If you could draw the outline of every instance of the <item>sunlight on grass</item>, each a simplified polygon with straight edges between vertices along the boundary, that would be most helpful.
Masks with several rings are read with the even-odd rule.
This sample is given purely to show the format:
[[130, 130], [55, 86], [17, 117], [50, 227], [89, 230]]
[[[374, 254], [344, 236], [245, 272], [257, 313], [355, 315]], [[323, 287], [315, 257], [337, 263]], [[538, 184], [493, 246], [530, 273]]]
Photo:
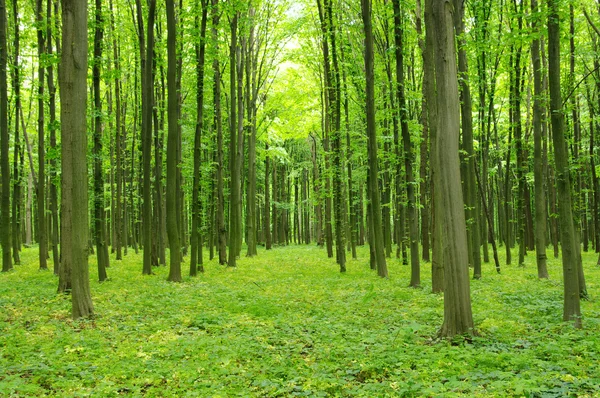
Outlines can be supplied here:
[[313, 246], [294, 246], [259, 252], [258, 258], [241, 258], [236, 269], [221, 267], [216, 261], [205, 261], [206, 273], [178, 284], [166, 282], [167, 267], [155, 268], [153, 276], [142, 276], [142, 258], [131, 253], [122, 261], [112, 261], [108, 272], [110, 280], [100, 285], [96, 280], [95, 257], [90, 257], [93, 299], [97, 316], [93, 320], [74, 322], [70, 320], [70, 297], [56, 294], [57, 278], [49, 271], [38, 271], [36, 249], [27, 249], [22, 256], [24, 265], [0, 277], [0, 396], [215, 396], [491, 396], [600, 396], [600, 310], [597, 300], [600, 275], [595, 253], [584, 254], [587, 281], [592, 300], [582, 303], [584, 330], [574, 330], [562, 321], [562, 277], [560, 260], [549, 259], [550, 281], [537, 281], [533, 253], [527, 257], [526, 267], [504, 266], [502, 275], [496, 275], [492, 264], [484, 264], [483, 279], [471, 282], [473, 309], [478, 335], [472, 342], [434, 340], [442, 320], [443, 296], [431, 294], [430, 264], [423, 264], [422, 289], [408, 289], [409, 268], [396, 259], [389, 260], [390, 279], [381, 279], [368, 269], [368, 249], [359, 249], [359, 260], [349, 261], [347, 274], [340, 274], [334, 260], [326, 258], [325, 251]]

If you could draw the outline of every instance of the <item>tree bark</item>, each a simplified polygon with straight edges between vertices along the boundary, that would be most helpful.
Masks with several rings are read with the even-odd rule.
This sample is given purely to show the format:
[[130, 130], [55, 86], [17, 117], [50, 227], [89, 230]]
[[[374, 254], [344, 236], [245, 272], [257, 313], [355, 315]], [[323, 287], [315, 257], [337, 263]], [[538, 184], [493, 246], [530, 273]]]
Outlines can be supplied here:
[[44, 81], [45, 71], [43, 61], [45, 46], [43, 27], [44, 22], [43, 17], [43, 0], [37, 0], [36, 15], [36, 20], [38, 24], [37, 30], [38, 56], [38, 168], [37, 201], [38, 238], [39, 242], [39, 257], [40, 269], [47, 269], [47, 243], [46, 202], [45, 198], [46, 192], [45, 186], [46, 180], [45, 156], [46, 158], [45, 139], [44, 98]]
[[470, 256], [472, 258], [473, 276], [475, 280], [481, 278], [480, 232], [479, 221], [479, 214], [477, 214], [477, 189], [475, 179], [475, 155], [473, 145], [472, 103], [469, 82], [469, 77], [466, 48], [466, 44], [464, 22], [464, 0], [454, 0], [454, 22], [456, 34], [458, 41], [458, 71], [460, 78], [460, 94], [462, 142], [463, 149], [466, 157], [466, 174], [463, 178], [465, 185], [466, 198], [465, 202], [466, 208], [466, 214], [469, 226], [467, 232]]
[[166, 0], [167, 23], [168, 35], [167, 41], [168, 55], [168, 70], [167, 74], [168, 94], [168, 131], [167, 154], [167, 229], [170, 251], [170, 268], [168, 278], [169, 281], [176, 282], [182, 282], [181, 269], [181, 247], [179, 221], [177, 209], [177, 203], [179, 200], [179, 188], [177, 185], [177, 179], [178, 169], [177, 165], [179, 140], [178, 127], [178, 97], [176, 85], [177, 60], [176, 49], [177, 40], [175, 19], [174, 0]]
[[[57, 147], [56, 132], [57, 128], [56, 113], [56, 89], [54, 81], [54, 68], [52, 63], [49, 63], [48, 68], [47, 80], [49, 95], [49, 114], [50, 120], [49, 124], [50, 132], [50, 145], [52, 149], [52, 156], [50, 159], [50, 181], [49, 192], [51, 220], [51, 240], [53, 259], [54, 274], [58, 275], [60, 266], [59, 243], [59, 222], [57, 185], [59, 184], [57, 176]], [[46, 34], [47, 52], [49, 56], [53, 53], [52, 34], [52, 0], [47, 0], [47, 30]]]
[[238, 42], [237, 38], [238, 32], [238, 12], [236, 11], [232, 19], [230, 27], [231, 31], [230, 58], [230, 113], [229, 117], [230, 125], [229, 157], [230, 185], [229, 218], [229, 242], [228, 267], [235, 267], [238, 253], [238, 225], [241, 215], [237, 213], [239, 212], [240, 184], [240, 178], [238, 166], [238, 130], [237, 107], [237, 90], [236, 86], [237, 80], [236, 70], [237, 66], [237, 60]]
[[401, 19], [400, 0], [393, 0], [394, 14], [394, 28], [396, 59], [397, 96], [398, 102], [400, 122], [402, 134], [407, 197], [407, 203], [409, 230], [411, 266], [411, 274], [410, 287], [416, 287], [420, 286], [420, 264], [418, 243], [419, 243], [418, 221], [416, 209], [415, 181], [413, 171], [414, 156], [412, 144], [409, 131], [407, 109], [405, 96], [403, 38], [404, 33], [401, 24]]
[[94, 133], [93, 137], [94, 145], [93, 149], [94, 157], [94, 211], [95, 233], [98, 274], [99, 281], [101, 282], [107, 279], [106, 267], [109, 267], [109, 259], [106, 229], [106, 220], [104, 208], [104, 180], [102, 167], [103, 159], [103, 153], [102, 136], [103, 132], [101, 95], [100, 86], [100, 72], [102, 60], [103, 21], [101, 0], [95, 0], [95, 24], [94, 47], [93, 74], [94, 116]]
[[[534, 135], [534, 158], [535, 222], [535, 237], [536, 261], [539, 278], [548, 278], [546, 249], [546, 234], [547, 230], [546, 217], [546, 196], [544, 187], [542, 149], [542, 120], [545, 116], [542, 101], [543, 92], [542, 85], [540, 51], [540, 40], [536, 37], [532, 42], [531, 52], [533, 69], [534, 89], [533, 127]], [[538, 12], [538, 7], [537, 0], [531, 0], [531, 10], [534, 15]], [[539, 29], [539, 22], [535, 17], [532, 23], [532, 28], [535, 34]]]
[[10, 271], [13, 267], [11, 253], [11, 238], [10, 197], [10, 180], [9, 145], [8, 122], [8, 114], [7, 63], [8, 59], [7, 42], [7, 17], [5, 0], [0, 0], [0, 171], [2, 175], [0, 182], [1, 193], [0, 216], [0, 243], [2, 250], [2, 272]]
[[[444, 276], [444, 321], [439, 333], [441, 337], [452, 337], [458, 334], [473, 334], [473, 328], [468, 271], [468, 247], [463, 197], [460, 181], [460, 166], [458, 142], [460, 126], [459, 95], [456, 59], [455, 38], [453, 28], [453, 3], [449, 0], [443, 0], [430, 5], [435, 25], [430, 27], [435, 33], [435, 62], [437, 94], [436, 98], [438, 121], [435, 144], [438, 160], [433, 171], [435, 183], [435, 213], [441, 229], [440, 235], [443, 254]], [[434, 0], [426, 0], [430, 3]]]
[[[21, 110], [19, 57], [20, 47], [20, 36], [18, 6], [17, 1], [12, 1], [12, 7], [14, 22], [14, 35], [13, 40], [14, 64], [12, 77], [13, 91], [15, 99], [14, 122], [14, 143], [13, 166], [13, 189], [12, 212], [12, 248], [13, 262], [16, 266], [20, 264], [21, 237], [21, 227], [22, 207], [21, 202], [22, 196], [21, 189], [22, 185], [21, 181], [23, 170], [22, 164], [23, 152], [21, 145], [19, 134], [19, 118]], [[3, 176], [8, 173], [1, 172]]]
[[62, 261], [61, 267], [70, 270], [72, 289], [72, 315], [74, 319], [92, 317], [94, 313], [89, 284], [88, 259], [88, 184], [86, 154], [87, 153], [86, 118], [87, 55], [88, 51], [87, 40], [87, 3], [76, 0], [62, 0], [62, 49], [61, 64], [59, 69], [61, 109], [62, 175], [61, 193], [62, 197], [61, 225]]
[[365, 60], [366, 82], [366, 112], [368, 144], [369, 174], [369, 190], [371, 222], [372, 227], [371, 234], [371, 242], [374, 248], [375, 260], [377, 270], [380, 277], [387, 277], [388, 273], [383, 244], [383, 233], [381, 225], [381, 213], [378, 184], [378, 172], [377, 145], [374, 82], [374, 62], [373, 37], [371, 15], [372, 9], [371, 4], [371, 0], [361, 0], [361, 9], [365, 38]]
[[580, 291], [578, 271], [579, 249], [574, 229], [568, 156], [565, 135], [564, 116], [562, 106], [560, 72], [560, 50], [559, 7], [556, 0], [548, 0], [548, 70], [550, 97], [550, 105], [553, 141], [556, 169], [556, 179], [558, 195], [559, 217], [561, 232], [561, 241], [564, 287], [563, 320], [572, 322], [575, 328], [582, 328], [580, 305]]
[[194, 143], [194, 167], [192, 197], [192, 219], [191, 242], [190, 269], [190, 276], [196, 276], [201, 259], [199, 255], [199, 248], [202, 244], [200, 237], [201, 213], [200, 196], [200, 184], [201, 148], [204, 112], [203, 113], [204, 99], [204, 77], [206, 38], [206, 30], [208, 10], [206, 0], [201, 0], [202, 11], [199, 42], [196, 46], [196, 121]]

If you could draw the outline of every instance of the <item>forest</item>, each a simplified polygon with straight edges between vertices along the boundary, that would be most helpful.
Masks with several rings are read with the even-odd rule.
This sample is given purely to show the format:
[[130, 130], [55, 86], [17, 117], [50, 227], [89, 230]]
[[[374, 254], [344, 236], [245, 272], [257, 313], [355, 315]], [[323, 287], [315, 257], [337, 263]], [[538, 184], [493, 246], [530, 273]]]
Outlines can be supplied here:
[[595, 137], [600, 128], [600, 0], [0, 0], [0, 388], [0, 396], [461, 396], [600, 397], [600, 311], [597, 288], [600, 283], [600, 139]]

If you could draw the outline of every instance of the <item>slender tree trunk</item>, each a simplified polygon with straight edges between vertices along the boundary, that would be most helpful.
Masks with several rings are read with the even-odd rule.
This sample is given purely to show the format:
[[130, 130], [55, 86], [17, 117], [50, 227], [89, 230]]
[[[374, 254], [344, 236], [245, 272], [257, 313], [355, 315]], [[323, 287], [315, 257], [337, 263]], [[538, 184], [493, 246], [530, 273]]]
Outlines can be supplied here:
[[[535, 237], [536, 261], [539, 278], [548, 278], [546, 248], [546, 233], [547, 229], [546, 220], [546, 196], [544, 187], [543, 172], [542, 145], [542, 120], [544, 117], [544, 109], [542, 105], [542, 97], [544, 93], [542, 89], [541, 64], [540, 55], [540, 40], [536, 37], [532, 43], [532, 50], [531, 48], [533, 70], [534, 90], [533, 126], [534, 136], [534, 153], [535, 205]], [[538, 10], [537, 0], [531, 0], [531, 8], [532, 14], [536, 14]], [[539, 31], [539, 23], [537, 19], [534, 19], [532, 28], [534, 32]]]
[[177, 210], [177, 203], [179, 199], [179, 188], [177, 185], [177, 158], [179, 137], [178, 136], [178, 97], [176, 87], [176, 73], [177, 69], [176, 42], [177, 41], [174, 4], [174, 0], [166, 0], [167, 23], [168, 35], [167, 41], [168, 55], [168, 70], [167, 74], [168, 88], [168, 131], [167, 154], [167, 228], [170, 250], [170, 267], [168, 280], [174, 282], [181, 282], [181, 251], [179, 221]]
[[[21, 237], [21, 215], [22, 211], [21, 200], [22, 195], [21, 190], [22, 185], [21, 181], [21, 177], [23, 170], [22, 166], [19, 162], [19, 158], [22, 158], [22, 149], [19, 134], [19, 115], [21, 110], [19, 57], [20, 47], [20, 35], [18, 7], [18, 1], [12, 1], [12, 7], [14, 22], [14, 35], [13, 39], [14, 65], [12, 74], [13, 92], [15, 98], [14, 123], [14, 142], [13, 165], [13, 189], [12, 212], [12, 250], [13, 262], [16, 266], [20, 264]], [[7, 45], [0, 44], [4, 50]], [[3, 171], [2, 176], [9, 175]], [[8, 119], [2, 116], [3, 120]], [[6, 21], [3, 26], [7, 26]], [[0, 96], [5, 94], [0, 93]], [[0, 51], [0, 57], [2, 56]]]
[[249, 13], [251, 19], [252, 19], [248, 41], [248, 47], [245, 66], [246, 66], [246, 91], [247, 113], [249, 125], [246, 130], [247, 132], [248, 154], [248, 170], [246, 194], [246, 209], [247, 216], [246, 226], [247, 236], [246, 240], [247, 244], [247, 256], [250, 257], [257, 255], [257, 222], [258, 220], [256, 212], [257, 208], [256, 201], [256, 124], [256, 105], [258, 90], [256, 79], [257, 70], [256, 59], [254, 52], [258, 53], [259, 49], [256, 43], [254, 21], [255, 12], [252, 8]]
[[366, 110], [368, 145], [369, 173], [369, 196], [371, 204], [371, 242], [374, 248], [375, 260], [379, 277], [387, 277], [388, 273], [383, 244], [383, 236], [381, 225], [381, 213], [379, 197], [378, 182], [377, 145], [376, 124], [374, 86], [374, 62], [373, 37], [371, 17], [372, 9], [370, 0], [361, 0], [361, 7], [365, 38], [365, 59], [366, 81]]
[[413, 164], [415, 160], [413, 153], [413, 146], [410, 137], [408, 122], [408, 116], [406, 111], [405, 88], [404, 76], [403, 31], [401, 24], [400, 0], [393, 0], [394, 14], [394, 25], [396, 57], [396, 69], [398, 105], [400, 109], [400, 120], [404, 153], [404, 161], [406, 180], [408, 217], [410, 246], [411, 268], [411, 276], [410, 287], [416, 287], [420, 286], [420, 262], [418, 248], [419, 239], [418, 222], [416, 208], [415, 181], [413, 173]]
[[239, 237], [237, 236], [239, 219], [242, 214], [238, 214], [239, 206], [238, 202], [240, 195], [240, 178], [238, 166], [238, 130], [237, 107], [237, 90], [236, 86], [237, 80], [236, 72], [237, 62], [237, 52], [238, 44], [237, 40], [238, 28], [238, 13], [236, 12], [230, 24], [231, 33], [230, 56], [230, 112], [229, 119], [230, 123], [229, 160], [230, 182], [229, 221], [229, 243], [228, 266], [235, 268], [238, 251], [237, 245]]
[[[49, 163], [50, 167], [49, 196], [49, 203], [51, 218], [51, 228], [50, 233], [53, 258], [53, 264], [54, 274], [58, 275], [60, 263], [59, 248], [59, 217], [58, 213], [57, 174], [57, 165], [56, 163], [57, 157], [51, 156]], [[56, 110], [56, 88], [54, 82], [54, 68], [52, 63], [49, 63], [47, 70], [47, 80], [49, 96], [49, 112], [50, 146], [55, 154], [57, 150], [56, 129], [57, 131]], [[53, 23], [52, 16], [52, 11], [53, 5], [51, 0], [47, 0], [47, 19], [46, 34], [47, 54], [51, 56], [53, 52], [52, 35], [52, 27]]]
[[244, 133], [245, 129], [244, 124], [244, 70], [245, 58], [247, 43], [247, 39], [244, 34], [239, 40], [239, 44], [236, 50], [236, 76], [237, 80], [236, 93], [237, 117], [237, 135], [236, 172], [238, 176], [236, 205], [237, 205], [237, 218], [235, 224], [236, 231], [235, 235], [237, 239], [235, 247], [236, 249], [236, 257], [239, 257], [241, 253], [241, 248], [243, 241], [243, 230], [242, 226], [243, 212], [242, 202], [244, 181], [244, 145], [245, 141]]
[[480, 232], [479, 221], [479, 215], [476, 211], [477, 201], [477, 195], [475, 179], [475, 156], [473, 144], [472, 102], [468, 76], [469, 76], [467, 60], [466, 45], [464, 22], [464, 0], [454, 0], [455, 11], [454, 12], [454, 22], [456, 33], [458, 40], [458, 71], [460, 78], [460, 97], [462, 129], [462, 145], [466, 155], [466, 174], [464, 177], [466, 197], [465, 203], [467, 208], [466, 215], [469, 225], [467, 232], [470, 255], [472, 259], [473, 273], [474, 280], [481, 278]]
[[37, 197], [37, 208], [39, 251], [39, 255], [40, 269], [47, 269], [47, 236], [45, 188], [46, 179], [45, 160], [46, 151], [45, 146], [45, 130], [44, 107], [44, 82], [45, 68], [42, 60], [44, 56], [45, 48], [43, 26], [44, 22], [43, 17], [43, 0], [37, 0], [36, 17], [38, 25], [37, 31], [38, 41], [38, 162], [39, 168], [38, 172]]
[[70, 279], [72, 287], [72, 315], [74, 319], [89, 317], [94, 313], [89, 284], [88, 259], [88, 193], [86, 155], [87, 150], [86, 125], [87, 48], [87, 3], [75, 0], [62, 0], [62, 46], [61, 65], [59, 69], [61, 110], [62, 174], [61, 194], [62, 198], [61, 246], [62, 258], [61, 269], [70, 270]]
[[579, 266], [579, 253], [573, 220], [571, 189], [567, 148], [564, 134], [565, 130], [564, 117], [562, 106], [560, 72], [560, 49], [559, 6], [556, 0], [548, 0], [548, 53], [549, 57], [548, 70], [550, 95], [550, 104], [553, 142], [556, 167], [556, 179], [559, 197], [558, 203], [559, 207], [559, 219], [561, 231], [561, 240], [564, 286], [564, 297], [563, 320], [572, 322], [576, 328], [582, 328], [580, 305]]
[[[424, 68], [423, 79], [423, 86], [424, 98], [426, 105], [427, 118], [430, 136], [430, 170], [435, 170], [438, 157], [435, 144], [437, 135], [437, 111], [436, 94], [435, 71], [435, 38], [433, 29], [426, 29], [425, 45], [422, 51], [422, 55]], [[432, 291], [435, 293], [443, 291], [444, 285], [444, 269], [441, 239], [440, 217], [435, 212], [435, 183], [430, 175], [431, 185], [430, 196], [432, 200], [432, 229], [431, 233], [432, 251], [431, 265], [432, 271]], [[425, 26], [434, 26], [432, 3], [425, 0]]]
[[142, 233], [143, 257], [143, 274], [148, 275], [152, 274], [152, 211], [151, 176], [152, 172], [151, 165], [152, 141], [152, 119], [153, 121], [152, 109], [154, 105], [153, 62], [154, 34], [154, 24], [156, 4], [156, 0], [150, 0], [148, 4], [148, 12], [147, 39], [144, 38], [144, 27], [141, 0], [136, 0], [138, 27], [140, 50], [140, 59], [142, 98], [142, 117], [141, 121], [142, 149], [142, 171], [143, 175], [142, 194], [143, 198], [142, 209], [142, 221], [141, 225]]
[[[270, 159], [267, 154], [265, 158], [265, 193], [264, 216], [264, 222], [265, 246], [266, 251], [272, 249], [271, 225], [270, 227], [271, 222], [270, 218], [271, 214], [270, 191], [269, 183], [270, 179]], [[268, 154], [269, 147], [267, 143], [265, 150]]]
[[346, 207], [343, 195], [343, 185], [342, 181], [343, 171], [342, 161], [341, 126], [341, 80], [338, 60], [335, 29], [333, 15], [333, 9], [331, 0], [325, 0], [325, 8], [326, 14], [328, 35], [331, 42], [331, 60], [333, 68], [332, 81], [332, 87], [330, 91], [330, 100], [332, 121], [333, 157], [333, 194], [335, 221], [336, 258], [340, 268], [340, 272], [346, 272], [345, 231], [345, 226], [344, 224]]
[[[422, 84], [421, 122], [422, 126], [422, 137], [420, 145], [420, 167], [419, 171], [420, 183], [421, 228], [422, 259], [426, 262], [430, 262], [430, 230], [429, 226], [430, 218], [430, 210], [428, 200], [428, 189], [429, 181], [427, 169], [427, 164], [429, 156], [428, 148], [429, 140], [429, 131], [431, 127], [428, 118], [428, 110], [425, 76], [424, 72]], [[426, 50], [426, 44], [423, 38], [422, 21], [422, 9], [421, 0], [416, 0], [416, 29], [419, 36], [418, 41], [422, 56]], [[422, 67], [425, 70], [427, 66]]]
[[94, 115], [94, 134], [93, 138], [94, 144], [93, 150], [94, 154], [94, 216], [96, 248], [98, 273], [99, 281], [101, 282], [107, 279], [106, 268], [109, 264], [108, 246], [106, 240], [106, 224], [104, 206], [104, 180], [102, 167], [103, 157], [102, 133], [103, 133], [101, 96], [100, 83], [100, 71], [102, 59], [103, 21], [101, 0], [95, 0], [95, 25], [94, 48], [93, 73]]
[[0, 0], [0, 171], [2, 175], [0, 182], [1, 191], [0, 218], [0, 242], [2, 250], [2, 272], [10, 271], [13, 267], [11, 253], [11, 233], [10, 202], [10, 181], [11, 175], [10, 171], [9, 154], [8, 113], [8, 108], [7, 67], [8, 60], [7, 41], [7, 17], [5, 0]]
[[198, 264], [201, 264], [201, 257], [199, 254], [201, 246], [200, 229], [201, 224], [200, 183], [201, 149], [204, 111], [204, 77], [206, 38], [206, 31], [208, 11], [206, 0], [201, 0], [202, 11], [199, 42], [196, 46], [196, 121], [194, 143], [194, 167], [192, 197], [192, 219], [191, 242], [190, 271], [190, 276], [197, 276]]
[[[219, 264], [223, 265], [227, 263], [227, 254], [226, 250], [227, 232], [225, 225], [225, 213], [223, 171], [224, 167], [223, 150], [222, 118], [221, 101], [221, 77], [219, 57], [215, 56], [213, 62], [213, 91], [214, 113], [214, 127], [216, 131], [217, 149], [216, 176], [217, 181], [216, 185], [217, 197], [216, 221], [217, 235], [217, 249], [219, 257]], [[212, 24], [211, 33], [213, 44], [218, 54], [218, 28], [220, 17], [218, 6], [218, 0], [212, 0]]]
[[122, 260], [123, 224], [123, 210], [122, 206], [123, 202], [123, 146], [122, 139], [123, 141], [122, 129], [124, 129], [122, 121], [121, 88], [119, 53], [115, 24], [113, 2], [109, 0], [111, 32], [113, 38], [112, 42], [113, 50], [113, 63], [116, 77], [115, 78], [115, 150], [116, 154], [115, 165], [116, 170], [115, 173], [116, 186], [115, 205], [114, 223], [115, 227], [115, 240], [113, 243], [116, 253], [116, 260]]

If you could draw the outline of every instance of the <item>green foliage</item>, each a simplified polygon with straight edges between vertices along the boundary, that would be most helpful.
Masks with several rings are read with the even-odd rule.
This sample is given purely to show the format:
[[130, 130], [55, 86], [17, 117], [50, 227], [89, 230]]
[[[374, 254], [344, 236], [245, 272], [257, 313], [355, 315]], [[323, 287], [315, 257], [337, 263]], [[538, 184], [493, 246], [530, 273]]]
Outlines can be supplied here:
[[[166, 268], [154, 268], [155, 276], [140, 275], [141, 256], [130, 254], [109, 269], [110, 280], [102, 284], [91, 283], [97, 316], [94, 320], [72, 322], [69, 317], [70, 297], [56, 294], [56, 278], [49, 272], [38, 272], [36, 249], [27, 249], [22, 256], [24, 265], [0, 277], [0, 396], [224, 396], [384, 396], [405, 397], [428, 396], [525, 396], [529, 397], [596, 396], [600, 393], [600, 338], [600, 312], [596, 301], [583, 302], [584, 330], [575, 330], [560, 321], [562, 312], [561, 268], [559, 260], [549, 259], [550, 280], [538, 281], [532, 255], [527, 258], [525, 268], [509, 267], [497, 276], [487, 264], [482, 280], [472, 281], [473, 310], [478, 334], [476, 338], [439, 341], [434, 338], [442, 320], [442, 296], [430, 294], [429, 267], [424, 267], [423, 289], [406, 288], [410, 270], [394, 259], [389, 262], [391, 279], [378, 279], [368, 268], [368, 248], [359, 249], [359, 260], [348, 263], [348, 273], [340, 274], [333, 259], [328, 260], [321, 248], [296, 246], [260, 252], [254, 259], [242, 258], [237, 269], [222, 268], [214, 261], [205, 261], [206, 274], [179, 284], [167, 283]], [[595, 266], [595, 254], [584, 254], [589, 292], [597, 291], [600, 269]], [[90, 257], [91, 278], [95, 280], [95, 256]]]

